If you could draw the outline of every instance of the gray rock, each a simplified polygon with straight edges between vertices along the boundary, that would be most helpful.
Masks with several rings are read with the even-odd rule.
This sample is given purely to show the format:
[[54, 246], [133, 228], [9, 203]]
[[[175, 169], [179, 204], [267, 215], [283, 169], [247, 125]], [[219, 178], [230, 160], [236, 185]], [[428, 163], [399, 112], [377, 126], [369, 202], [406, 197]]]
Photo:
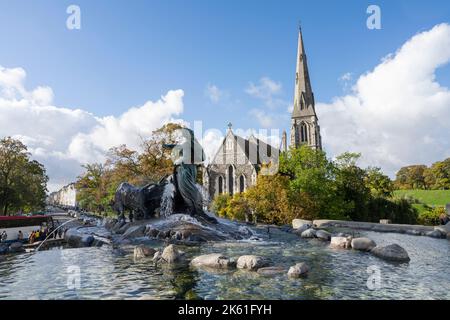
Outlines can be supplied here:
[[236, 265], [236, 261], [220, 254], [212, 253], [214, 254], [209, 254], [203, 255], [196, 257], [191, 261], [191, 265], [196, 267], [217, 268], [228, 268], [235, 267]]
[[263, 276], [275, 276], [279, 274], [284, 274], [286, 271], [286, 269], [282, 267], [272, 266], [274, 267], [264, 267], [257, 269], [257, 273]]
[[253, 255], [243, 255], [238, 258], [237, 263], [237, 268], [241, 269], [256, 270], [260, 268], [268, 266], [269, 262], [264, 258], [259, 256]]
[[161, 261], [165, 262], [166, 263], [171, 264], [179, 262], [183, 259], [184, 254], [178, 250], [173, 244], [169, 245], [165, 248], [164, 249], [161, 255]]
[[131, 223], [129, 222], [126, 223], [121, 226], [116, 232], [118, 234], [123, 234], [131, 227]]
[[134, 258], [138, 259], [141, 258], [152, 256], [153, 257], [156, 252], [156, 250], [152, 248], [143, 245], [139, 245], [134, 248]]
[[129, 239], [143, 237], [144, 235], [145, 227], [146, 229], [145, 225], [140, 225], [136, 226], [132, 226], [128, 228], [125, 232], [122, 237], [124, 239]]
[[330, 247], [333, 248], [347, 249], [351, 247], [351, 237], [331, 237]]
[[288, 274], [289, 277], [296, 278], [303, 276], [304, 276], [309, 272], [309, 268], [307, 264], [303, 262], [302, 263], [298, 263], [295, 265], [290, 267], [287, 274]]
[[117, 231], [118, 231], [127, 223], [122, 220], [117, 222], [116, 222], [112, 228], [111, 232], [117, 233]]
[[114, 227], [118, 220], [117, 219], [113, 219], [107, 218], [104, 220], [104, 226], [107, 230], [111, 230]]
[[391, 245], [381, 246], [377, 246], [371, 250], [371, 253], [380, 258], [386, 260], [400, 262], [406, 262], [410, 261], [410, 259], [406, 250], [397, 244], [389, 244]]
[[376, 247], [376, 243], [372, 240], [368, 238], [364, 237], [359, 237], [361, 238], [355, 238], [351, 240], [351, 247], [356, 250], [367, 251], [369, 251]]
[[294, 229], [298, 229], [305, 225], [309, 227], [307, 228], [311, 228], [313, 226], [313, 222], [309, 220], [299, 219], [293, 219], [292, 222], [292, 226]]
[[307, 230], [311, 228], [311, 225], [305, 224], [304, 224], [298, 228], [294, 229], [293, 229], [292, 233], [296, 234], [300, 236], [301, 236], [302, 233]]
[[322, 240], [324, 240], [329, 241], [331, 238], [331, 233], [328, 232], [324, 230], [317, 230], [316, 233], [316, 237]]
[[23, 248], [23, 244], [20, 242], [13, 242], [9, 247], [9, 252], [14, 253], [24, 252], [26, 250]]
[[84, 234], [83, 236], [82, 234], [81, 240], [80, 242], [83, 247], [88, 247], [92, 245], [93, 244], [95, 239], [93, 235], [88, 234]]
[[441, 233], [445, 234], [445, 235], [450, 233], [450, 222], [449, 222], [445, 225], [443, 225], [434, 227], [435, 230], [439, 230]]
[[154, 261], [159, 261], [161, 259], [162, 253], [161, 251], [156, 251], [152, 259]]
[[420, 231], [416, 230], [412, 229], [414, 230], [406, 230], [405, 233], [411, 235], [420, 236], [422, 233]]
[[88, 234], [81, 233], [77, 228], [73, 228], [66, 231], [64, 237], [69, 246], [74, 247], [88, 247], [92, 245], [95, 239], [92, 235]]
[[301, 233], [301, 237], [304, 238], [314, 238], [316, 235], [316, 230], [312, 229], [314, 228], [310, 228], [306, 230]]
[[9, 246], [5, 244], [0, 244], [0, 254], [7, 254], [9, 250]]
[[430, 237], [437, 238], [445, 238], [446, 234], [442, 233], [440, 230], [436, 229], [435, 230], [427, 232], [425, 235]]

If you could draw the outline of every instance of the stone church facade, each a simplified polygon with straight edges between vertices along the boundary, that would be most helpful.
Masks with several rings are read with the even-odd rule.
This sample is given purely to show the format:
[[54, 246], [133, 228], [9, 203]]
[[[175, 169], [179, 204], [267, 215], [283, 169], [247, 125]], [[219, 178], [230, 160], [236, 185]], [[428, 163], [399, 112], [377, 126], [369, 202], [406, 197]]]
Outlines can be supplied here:
[[302, 33], [300, 28], [298, 39], [298, 45], [295, 81], [294, 104], [291, 118], [290, 135], [290, 141], [288, 145], [286, 132], [284, 131], [282, 137], [281, 147], [277, 148], [267, 144], [252, 135], [247, 139], [235, 135], [230, 124], [226, 135], [210, 164], [203, 171], [203, 183], [211, 199], [220, 194], [227, 193], [231, 195], [241, 192], [256, 184], [257, 175], [274, 164], [278, 165], [278, 159], [280, 152], [286, 152], [288, 148], [296, 148], [303, 144], [315, 149], [322, 149], [322, 143], [319, 124], [315, 109], [314, 95], [311, 87]]
[[238, 193], [243, 192], [256, 183], [257, 174], [262, 170], [266, 170], [263, 165], [277, 164], [280, 150], [258, 139], [253, 135], [246, 139], [234, 134], [230, 124], [226, 135], [214, 157], [210, 163], [203, 172], [203, 185], [208, 191], [211, 199], [220, 194], [225, 193], [232, 195]]

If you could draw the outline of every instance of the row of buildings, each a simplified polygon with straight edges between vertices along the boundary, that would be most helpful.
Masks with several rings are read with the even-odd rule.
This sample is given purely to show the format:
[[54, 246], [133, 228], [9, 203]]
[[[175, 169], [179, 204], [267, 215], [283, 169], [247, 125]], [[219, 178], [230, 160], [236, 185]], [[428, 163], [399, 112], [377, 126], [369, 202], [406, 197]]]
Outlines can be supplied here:
[[[203, 170], [203, 184], [212, 199], [219, 194], [226, 193], [231, 195], [241, 192], [256, 184], [257, 175], [268, 166], [277, 166], [280, 152], [286, 151], [288, 147], [297, 147], [303, 143], [315, 149], [322, 149], [322, 143], [317, 115], [315, 109], [315, 101], [310, 80], [302, 33], [300, 28], [298, 36], [298, 45], [295, 78], [294, 102], [290, 126], [290, 138], [288, 143], [287, 132], [283, 130], [281, 146], [276, 147], [269, 145], [252, 135], [248, 139], [238, 136], [233, 132], [231, 124], [229, 124], [227, 133], [212, 160]], [[76, 197], [77, 191], [73, 183], [49, 195], [49, 203], [61, 206], [76, 207], [77, 203]]]
[[77, 208], [78, 205], [77, 200], [77, 190], [74, 182], [65, 186], [59, 190], [55, 192], [50, 193], [48, 197], [47, 198], [47, 204], [52, 205], [70, 208], [72, 209]]

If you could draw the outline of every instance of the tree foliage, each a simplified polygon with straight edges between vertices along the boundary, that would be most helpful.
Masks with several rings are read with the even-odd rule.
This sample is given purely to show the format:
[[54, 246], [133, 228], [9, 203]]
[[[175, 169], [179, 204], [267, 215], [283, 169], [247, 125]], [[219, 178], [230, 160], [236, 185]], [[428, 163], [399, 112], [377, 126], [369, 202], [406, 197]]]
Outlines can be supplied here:
[[278, 224], [290, 224], [293, 218], [314, 219], [346, 219], [377, 222], [381, 219], [390, 219], [394, 222], [403, 223], [414, 223], [417, 218], [417, 212], [408, 201], [401, 199], [392, 199], [393, 184], [389, 177], [383, 174], [379, 168], [370, 167], [365, 169], [360, 168], [357, 164], [361, 154], [355, 153], [345, 153], [339, 156], [333, 161], [328, 159], [323, 151], [311, 149], [305, 145], [292, 150], [280, 156], [279, 174], [273, 175], [258, 175], [256, 185], [248, 189], [245, 193], [237, 194], [232, 197], [228, 195], [220, 195], [214, 200], [213, 210], [223, 217], [238, 219], [245, 217], [249, 219], [244, 213], [255, 215], [259, 222]]
[[396, 174], [395, 187], [398, 189], [419, 189], [442, 190], [446, 190], [450, 189], [450, 158], [445, 159], [445, 160], [434, 163], [429, 167], [422, 165], [413, 165], [401, 168]]
[[45, 205], [45, 201], [47, 188], [46, 187], [48, 180], [44, 166], [35, 160], [31, 160], [27, 148], [21, 141], [9, 137], [0, 139], [0, 214], [5, 215], [10, 214], [15, 211], [29, 212], [35, 210], [42, 209]]
[[174, 143], [173, 132], [182, 126], [178, 124], [170, 123], [154, 131], [149, 139], [143, 140], [141, 152], [128, 148], [125, 144], [110, 149], [104, 163], [88, 164], [83, 165], [84, 173], [78, 177], [76, 184], [79, 191], [77, 198], [80, 207], [87, 210], [98, 212], [112, 212], [111, 204], [115, 193], [120, 183], [125, 182], [138, 186], [157, 182], [167, 175], [172, 174], [173, 166], [170, 157], [170, 151], [161, 147], [165, 143]]

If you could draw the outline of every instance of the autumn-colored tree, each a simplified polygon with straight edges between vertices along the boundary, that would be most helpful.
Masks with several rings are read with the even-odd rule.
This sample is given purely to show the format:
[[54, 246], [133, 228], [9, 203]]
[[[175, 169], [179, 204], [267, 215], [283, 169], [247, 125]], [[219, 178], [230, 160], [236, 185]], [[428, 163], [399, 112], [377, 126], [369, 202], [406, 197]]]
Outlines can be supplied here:
[[256, 185], [250, 188], [244, 193], [248, 201], [248, 207], [252, 213], [256, 216], [257, 221], [272, 224], [283, 224], [290, 223], [292, 219], [298, 216], [296, 209], [300, 209], [290, 205], [291, 201], [290, 202], [289, 177], [277, 174], [275, 175], [262, 175], [258, 176]]
[[157, 182], [165, 176], [173, 173], [173, 165], [170, 156], [170, 150], [163, 148], [163, 144], [171, 144], [175, 142], [176, 137], [174, 136], [174, 132], [178, 129], [182, 128], [181, 124], [169, 123], [154, 131], [149, 139], [145, 140], [142, 145], [144, 151], [138, 156], [139, 164], [142, 174], [148, 182]]

